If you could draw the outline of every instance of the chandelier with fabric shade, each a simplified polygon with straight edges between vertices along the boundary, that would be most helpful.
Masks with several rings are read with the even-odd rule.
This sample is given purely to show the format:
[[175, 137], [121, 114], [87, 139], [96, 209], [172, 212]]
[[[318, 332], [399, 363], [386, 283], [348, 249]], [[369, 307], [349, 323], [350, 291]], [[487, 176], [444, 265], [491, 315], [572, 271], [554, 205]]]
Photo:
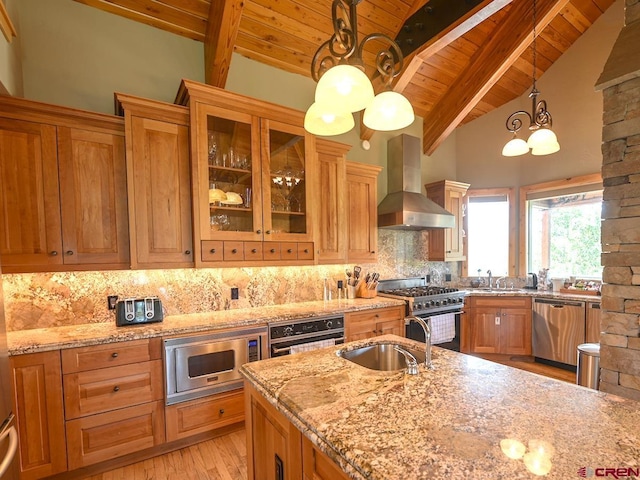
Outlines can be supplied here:
[[[532, 113], [522, 110], [514, 112], [507, 118], [506, 125], [507, 130], [513, 133], [513, 138], [503, 147], [502, 156], [517, 156], [525, 154], [531, 151], [532, 155], [547, 155], [559, 151], [560, 147], [556, 135], [552, 129], [552, 118], [547, 108], [546, 100], [538, 100], [539, 92], [536, 87], [536, 10], [536, 0], [533, 0], [533, 85], [529, 96], [532, 100]], [[518, 137], [518, 133], [524, 124], [520, 117], [530, 120], [528, 128], [531, 132], [527, 141]]]
[[[403, 63], [403, 55], [397, 43], [383, 33], [375, 33], [368, 35], [358, 44], [357, 18], [356, 7], [363, 0], [333, 0], [332, 7], [333, 36], [319, 47], [314, 56], [311, 67], [312, 78], [317, 82], [315, 93], [315, 101], [306, 112], [304, 126], [307, 131], [315, 135], [326, 136], [336, 135], [348, 132], [354, 127], [353, 113], [364, 110], [363, 122], [366, 127], [373, 130], [388, 131], [397, 130], [410, 125], [415, 119], [412, 106], [402, 94], [393, 91], [391, 87], [393, 79], [401, 72]], [[367, 75], [362, 55], [364, 47], [369, 41], [377, 41], [388, 47], [381, 49], [376, 56], [375, 72], [379, 77], [383, 86], [382, 92], [376, 95], [371, 81]]]

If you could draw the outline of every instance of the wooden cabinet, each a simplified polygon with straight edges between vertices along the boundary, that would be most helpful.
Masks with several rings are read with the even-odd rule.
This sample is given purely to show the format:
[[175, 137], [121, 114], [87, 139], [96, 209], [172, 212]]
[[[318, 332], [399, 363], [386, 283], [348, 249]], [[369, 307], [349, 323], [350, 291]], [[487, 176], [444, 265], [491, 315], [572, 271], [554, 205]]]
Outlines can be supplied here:
[[226, 392], [165, 407], [166, 437], [168, 442], [185, 438], [194, 435], [215, 430], [222, 427], [244, 421], [244, 393], [242, 389]]
[[75, 469], [159, 445], [165, 442], [163, 371], [161, 356], [161, 342], [159, 338], [63, 350], [62, 363], [69, 470]]
[[531, 297], [482, 296], [466, 298], [465, 312], [462, 317], [461, 337], [461, 352], [468, 353], [506, 354], [519, 355], [532, 355], [532, 322]]
[[323, 200], [315, 205], [318, 211], [316, 217], [317, 224], [315, 241], [318, 264], [345, 263], [347, 258], [348, 222], [349, 209], [347, 207], [346, 158], [345, 156], [351, 146], [318, 138], [316, 142], [318, 157], [318, 187], [317, 197]]
[[303, 480], [347, 480], [350, 478], [337, 464], [321, 451], [307, 438], [303, 436], [302, 440], [303, 474]]
[[279, 412], [250, 385], [245, 381], [245, 408], [247, 416], [245, 426], [247, 437], [247, 471], [249, 480], [298, 480], [302, 478], [302, 435], [283, 414]]
[[[191, 117], [191, 151], [194, 174], [194, 217], [196, 237], [196, 266], [211, 266], [221, 261], [224, 267], [232, 261], [234, 266], [253, 265], [283, 265], [310, 264], [314, 263], [313, 228], [314, 201], [312, 194], [316, 180], [315, 138], [304, 131], [303, 124], [303, 113], [283, 107], [193, 82], [183, 81], [177, 100], [189, 105]], [[211, 246], [210, 241], [222, 242], [222, 259], [213, 250], [219, 251], [219, 246]], [[255, 242], [263, 242], [262, 248], [256, 247]], [[247, 247], [253, 252], [246, 256]]]
[[120, 118], [36, 103], [20, 99], [6, 98], [0, 108], [0, 227], [0, 249], [4, 273], [92, 269], [128, 268], [129, 264], [129, 250], [123, 126]]
[[455, 216], [455, 226], [452, 228], [429, 229], [429, 261], [461, 261], [465, 260], [463, 244], [464, 232], [463, 226], [464, 206], [464, 197], [470, 185], [465, 183], [445, 180], [425, 185], [427, 197]]
[[368, 310], [360, 312], [349, 312], [345, 314], [345, 334], [347, 342], [365, 339], [385, 334], [392, 334], [405, 337], [405, 324], [404, 320], [405, 306], [398, 306]]
[[347, 251], [347, 259], [349, 263], [374, 263], [377, 259], [377, 177], [382, 167], [351, 162], [347, 162], [346, 168], [347, 180], [346, 193], [347, 191], [346, 203], [349, 213], [347, 231], [348, 246]]
[[129, 204], [129, 221], [132, 238], [131, 249], [131, 267], [136, 268], [164, 268], [193, 266], [193, 237], [191, 191], [191, 178], [189, 154], [189, 116], [187, 108], [119, 94], [117, 99], [125, 117], [127, 169], [127, 181]]
[[585, 339], [586, 343], [600, 343], [600, 335], [602, 330], [601, 325], [601, 306], [600, 302], [587, 302], [586, 307], [586, 334]]
[[13, 409], [16, 416], [19, 439], [19, 457], [22, 480], [39, 479], [67, 470], [67, 455], [65, 435], [61, 364], [59, 351], [12, 356], [10, 360], [15, 395], [13, 405]]

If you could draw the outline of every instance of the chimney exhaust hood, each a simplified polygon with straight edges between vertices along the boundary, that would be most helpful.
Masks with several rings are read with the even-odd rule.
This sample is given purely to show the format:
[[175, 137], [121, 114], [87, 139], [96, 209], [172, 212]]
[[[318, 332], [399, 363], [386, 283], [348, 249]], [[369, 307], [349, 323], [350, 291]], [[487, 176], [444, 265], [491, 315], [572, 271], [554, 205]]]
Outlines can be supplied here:
[[421, 188], [421, 159], [420, 138], [402, 134], [389, 140], [387, 145], [388, 155], [387, 165], [388, 187], [388, 195], [378, 204], [378, 227], [383, 228], [407, 230], [421, 230], [429, 228], [453, 228], [455, 224], [455, 216], [419, 192]]

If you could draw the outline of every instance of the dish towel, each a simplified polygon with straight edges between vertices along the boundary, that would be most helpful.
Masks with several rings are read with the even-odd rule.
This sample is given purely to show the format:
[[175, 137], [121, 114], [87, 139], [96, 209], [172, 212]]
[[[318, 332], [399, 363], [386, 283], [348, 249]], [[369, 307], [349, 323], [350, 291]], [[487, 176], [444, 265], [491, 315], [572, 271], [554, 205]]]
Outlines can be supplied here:
[[444, 343], [452, 341], [455, 337], [455, 313], [445, 313], [447, 314], [436, 315], [432, 316], [430, 324], [431, 328], [431, 344], [437, 344]]
[[314, 350], [331, 346], [335, 346], [335, 339], [327, 339], [325, 340], [321, 340], [302, 344], [294, 345], [290, 346], [290, 353], [292, 354]]

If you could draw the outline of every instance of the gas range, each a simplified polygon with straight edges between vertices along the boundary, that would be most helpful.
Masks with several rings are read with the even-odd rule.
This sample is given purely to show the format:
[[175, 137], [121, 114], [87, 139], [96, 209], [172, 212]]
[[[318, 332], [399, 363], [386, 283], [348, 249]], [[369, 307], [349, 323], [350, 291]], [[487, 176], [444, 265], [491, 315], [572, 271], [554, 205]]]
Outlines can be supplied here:
[[390, 280], [380, 280], [378, 288], [378, 295], [386, 297], [401, 299], [407, 301], [407, 314], [420, 316], [456, 312], [460, 312], [462, 309], [466, 293], [455, 288], [430, 285], [426, 283], [426, 277], [414, 277], [412, 278]]

